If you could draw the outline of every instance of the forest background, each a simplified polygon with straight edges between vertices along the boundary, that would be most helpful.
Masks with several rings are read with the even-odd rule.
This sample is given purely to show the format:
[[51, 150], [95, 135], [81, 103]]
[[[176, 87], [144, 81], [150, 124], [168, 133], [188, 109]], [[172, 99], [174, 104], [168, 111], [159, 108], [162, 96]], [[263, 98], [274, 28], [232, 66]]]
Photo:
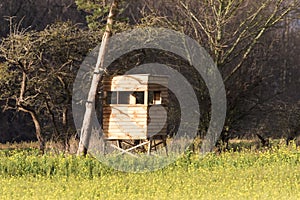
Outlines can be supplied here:
[[[182, 32], [194, 39], [207, 50], [214, 60], [223, 76], [227, 95], [227, 115], [224, 130], [220, 138], [224, 142], [236, 138], [254, 139], [257, 134], [263, 138], [283, 138], [288, 141], [300, 136], [300, 95], [299, 91], [300, 59], [300, 13], [299, 2], [292, 0], [269, 0], [262, 2], [258, 0], [205, 0], [201, 1], [189, 0], [160, 0], [154, 1], [150, 0], [136, 1], [121, 1], [120, 10], [114, 29], [115, 34], [138, 27], [164, 27]], [[100, 43], [107, 17], [109, 2], [104, 0], [36, 0], [12, 1], [2, 0], [0, 4], [0, 84], [1, 92], [0, 97], [2, 109], [0, 116], [0, 143], [38, 140], [40, 144], [49, 141], [60, 142], [64, 149], [68, 150], [70, 141], [77, 133], [73, 124], [71, 107], [72, 95], [72, 85], [81, 63], [88, 52]], [[203, 112], [199, 129], [199, 136], [205, 135], [211, 110], [204, 110], [210, 105], [208, 93], [203, 82], [192, 78], [197, 96], [201, 103], [200, 107]], [[124, 70], [148, 62], [154, 56], [151, 51], [138, 51], [128, 59], [120, 59], [115, 65], [120, 68], [111, 67], [114, 74], [122, 74]], [[157, 59], [164, 57], [166, 63], [178, 69], [187, 77], [193, 77], [194, 72], [187, 70], [189, 64], [168, 54], [154, 55]], [[173, 118], [169, 126], [169, 131], [176, 130], [178, 119]], [[176, 107], [176, 103], [170, 107]]]

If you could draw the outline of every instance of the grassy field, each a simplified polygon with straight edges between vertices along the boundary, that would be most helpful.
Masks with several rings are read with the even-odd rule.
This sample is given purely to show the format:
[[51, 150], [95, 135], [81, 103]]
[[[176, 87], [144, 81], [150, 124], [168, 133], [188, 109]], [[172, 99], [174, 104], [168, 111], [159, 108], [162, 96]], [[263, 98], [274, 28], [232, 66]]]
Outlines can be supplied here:
[[70, 155], [54, 154], [38, 155], [37, 151], [32, 149], [22, 150], [0, 150], [0, 199], [127, 199], [246, 199], [300, 199], [300, 148], [281, 146], [259, 151], [242, 150], [237, 152], [228, 152], [217, 155], [212, 153], [202, 158], [195, 154], [187, 153], [174, 163], [163, 169], [157, 171], [144, 173], [126, 173], [113, 170], [92, 157], [84, 158]]

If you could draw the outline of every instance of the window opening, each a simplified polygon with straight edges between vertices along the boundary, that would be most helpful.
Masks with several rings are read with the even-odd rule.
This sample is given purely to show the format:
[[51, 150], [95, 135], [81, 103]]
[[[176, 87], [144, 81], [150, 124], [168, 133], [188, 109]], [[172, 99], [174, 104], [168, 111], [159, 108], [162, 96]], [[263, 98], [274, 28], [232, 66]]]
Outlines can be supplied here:
[[131, 105], [140, 104], [144, 104], [144, 91], [108, 91], [107, 94], [106, 99], [106, 103], [109, 104], [133, 104]]
[[129, 103], [131, 92], [119, 91], [118, 94], [118, 100], [117, 104], [129, 104]]
[[132, 99], [132, 103], [130, 101], [130, 104], [140, 104], [144, 104], [144, 92], [142, 91], [136, 91], [131, 94]]
[[108, 91], [106, 94], [106, 104], [117, 104], [118, 94], [116, 91]]
[[161, 104], [161, 91], [150, 91], [149, 94], [149, 99], [148, 97], [149, 104]]

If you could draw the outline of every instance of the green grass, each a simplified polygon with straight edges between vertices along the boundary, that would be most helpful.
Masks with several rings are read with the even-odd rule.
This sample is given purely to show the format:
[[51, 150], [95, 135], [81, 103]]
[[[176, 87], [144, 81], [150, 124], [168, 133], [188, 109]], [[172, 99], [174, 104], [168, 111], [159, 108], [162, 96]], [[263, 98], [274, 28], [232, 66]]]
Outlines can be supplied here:
[[126, 173], [113, 170], [92, 157], [85, 158], [68, 155], [57, 155], [53, 154], [39, 155], [36, 150], [17, 151], [0, 151], [0, 199], [127, 199], [246, 199], [300, 199], [300, 150], [294, 147], [283, 147], [257, 151], [242, 150], [238, 152], [227, 152], [220, 155], [210, 154], [202, 158], [198, 155], [188, 153], [167, 167], [153, 172], [141, 173]]

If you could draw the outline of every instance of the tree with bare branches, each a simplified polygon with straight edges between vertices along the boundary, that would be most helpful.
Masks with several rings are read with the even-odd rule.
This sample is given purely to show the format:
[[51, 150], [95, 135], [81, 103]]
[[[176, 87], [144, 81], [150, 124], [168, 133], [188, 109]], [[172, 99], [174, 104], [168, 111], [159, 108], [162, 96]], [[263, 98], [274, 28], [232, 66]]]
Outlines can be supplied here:
[[12, 24], [12, 28], [8, 37], [2, 39], [0, 46], [1, 70], [0, 79], [1, 99], [6, 101], [5, 109], [15, 109], [13, 110], [24, 112], [29, 114], [35, 127], [35, 133], [39, 142], [42, 153], [45, 148], [45, 143], [47, 138], [45, 132], [50, 132], [51, 137], [60, 137], [64, 144], [68, 144], [68, 130], [70, 126], [67, 121], [71, 113], [70, 108], [72, 84], [78, 68], [83, 58], [93, 43], [94, 34], [79, 29], [75, 26], [68, 23], [59, 23], [48, 27], [42, 31], [28, 31], [23, 29], [19, 30], [19, 25]]

